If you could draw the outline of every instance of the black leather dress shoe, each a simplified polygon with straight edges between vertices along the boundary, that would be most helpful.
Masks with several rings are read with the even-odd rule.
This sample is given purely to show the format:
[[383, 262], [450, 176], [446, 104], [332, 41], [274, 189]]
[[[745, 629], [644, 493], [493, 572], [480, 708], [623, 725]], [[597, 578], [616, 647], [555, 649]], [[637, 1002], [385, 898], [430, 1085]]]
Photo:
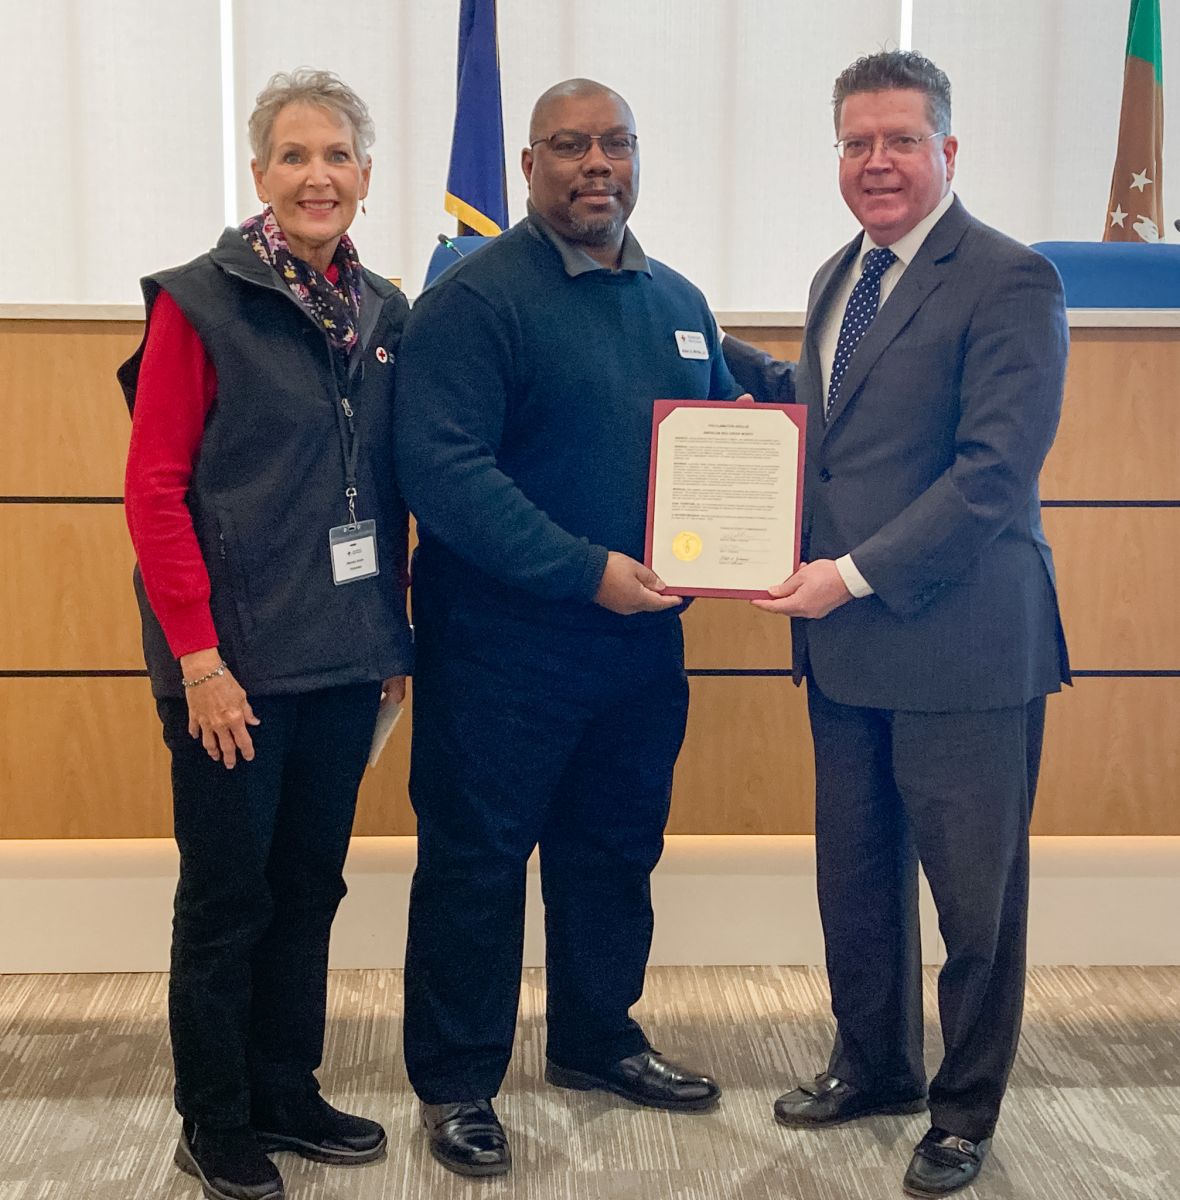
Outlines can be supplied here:
[[282, 1200], [285, 1194], [282, 1177], [261, 1149], [251, 1129], [246, 1127], [224, 1130], [208, 1130], [185, 1120], [174, 1156], [175, 1165], [181, 1170], [199, 1179], [205, 1200]]
[[903, 1180], [903, 1191], [911, 1196], [929, 1200], [947, 1195], [969, 1185], [976, 1179], [991, 1145], [991, 1137], [975, 1143], [936, 1127], [932, 1127], [917, 1145]]
[[299, 1099], [297, 1104], [256, 1113], [252, 1121], [259, 1144], [265, 1152], [290, 1151], [312, 1161], [335, 1165], [356, 1165], [375, 1161], [385, 1154], [387, 1143], [385, 1130], [377, 1122], [338, 1110], [325, 1101], [317, 1092]]
[[917, 1113], [926, 1109], [928, 1103], [923, 1095], [902, 1096], [865, 1092], [827, 1073], [821, 1073], [814, 1080], [780, 1096], [774, 1103], [775, 1120], [781, 1125], [800, 1128], [822, 1128], [840, 1125], [853, 1120], [873, 1115]]
[[675, 1111], [700, 1111], [715, 1107], [721, 1095], [721, 1089], [710, 1077], [691, 1071], [665, 1059], [658, 1051], [649, 1049], [592, 1072], [564, 1067], [550, 1060], [546, 1065], [545, 1080], [552, 1085], [573, 1090], [607, 1090], [641, 1105]]
[[488, 1176], [507, 1173], [511, 1166], [511, 1155], [506, 1135], [494, 1111], [490, 1099], [451, 1103], [422, 1105], [422, 1119], [428, 1135], [430, 1152], [437, 1161], [450, 1170], [465, 1176]]

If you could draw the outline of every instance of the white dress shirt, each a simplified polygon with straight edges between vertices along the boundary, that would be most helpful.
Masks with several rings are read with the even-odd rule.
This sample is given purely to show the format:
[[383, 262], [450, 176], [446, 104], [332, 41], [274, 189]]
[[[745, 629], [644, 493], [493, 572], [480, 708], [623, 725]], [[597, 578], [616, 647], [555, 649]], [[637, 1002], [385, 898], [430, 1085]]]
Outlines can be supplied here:
[[[833, 297], [817, 339], [823, 394], [825, 405], [843, 316], [853, 289], [862, 274], [864, 257], [879, 245], [863, 232], [860, 248]], [[949, 209], [954, 201], [954, 193], [949, 190], [932, 211], [908, 232], [890, 246], [897, 259], [884, 273], [881, 280], [878, 310], [886, 301], [932, 229]], [[834, 561], [852, 597], [861, 598], [873, 594], [873, 589], [857, 568], [849, 553]]]

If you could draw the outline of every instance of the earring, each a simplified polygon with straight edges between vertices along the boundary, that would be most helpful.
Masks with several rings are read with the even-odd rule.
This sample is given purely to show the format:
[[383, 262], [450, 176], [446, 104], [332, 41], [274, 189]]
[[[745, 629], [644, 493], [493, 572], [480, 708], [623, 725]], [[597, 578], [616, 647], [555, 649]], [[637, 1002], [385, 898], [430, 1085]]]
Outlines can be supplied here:
[[361, 203], [361, 207], [362, 215], [367, 215], [367, 209], [366, 209], [364, 200], [362, 197]]

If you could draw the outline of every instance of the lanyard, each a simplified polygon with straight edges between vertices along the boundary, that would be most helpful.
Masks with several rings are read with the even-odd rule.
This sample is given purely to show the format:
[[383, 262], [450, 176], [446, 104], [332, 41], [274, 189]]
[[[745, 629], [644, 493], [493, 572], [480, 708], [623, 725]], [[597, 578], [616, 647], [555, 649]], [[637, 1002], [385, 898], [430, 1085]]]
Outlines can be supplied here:
[[345, 480], [345, 495], [349, 516], [348, 525], [354, 527], [358, 524], [356, 510], [357, 484], [357, 467], [360, 439], [354, 421], [354, 411], [347, 396], [339, 395], [339, 406], [334, 406], [343, 456]]

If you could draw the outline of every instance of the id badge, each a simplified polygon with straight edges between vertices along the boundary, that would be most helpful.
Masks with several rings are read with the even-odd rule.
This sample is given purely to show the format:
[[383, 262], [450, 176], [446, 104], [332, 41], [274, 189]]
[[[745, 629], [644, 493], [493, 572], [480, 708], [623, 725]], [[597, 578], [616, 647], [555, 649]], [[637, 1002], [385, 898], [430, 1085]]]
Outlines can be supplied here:
[[370, 519], [351, 524], [332, 528], [329, 532], [329, 541], [334, 584], [338, 586], [373, 577], [379, 574], [375, 528], [375, 520]]

